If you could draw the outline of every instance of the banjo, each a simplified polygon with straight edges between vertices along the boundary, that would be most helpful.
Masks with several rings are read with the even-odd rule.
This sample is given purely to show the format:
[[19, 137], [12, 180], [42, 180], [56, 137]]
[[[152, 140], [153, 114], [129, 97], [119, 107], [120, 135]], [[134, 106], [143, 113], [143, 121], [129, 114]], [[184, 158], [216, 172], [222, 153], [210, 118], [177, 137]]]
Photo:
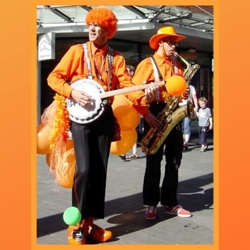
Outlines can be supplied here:
[[[139, 85], [105, 92], [101, 85], [95, 81], [90, 79], [80, 79], [71, 84], [71, 87], [77, 90], [80, 90], [85, 92], [91, 96], [91, 102], [83, 106], [76, 102], [70, 98], [66, 98], [66, 103], [69, 114], [69, 119], [77, 123], [86, 124], [92, 122], [100, 117], [104, 110], [108, 102], [107, 98], [113, 96], [127, 93], [148, 88], [150, 84]], [[165, 85], [165, 81], [154, 82], [155, 86], [160, 86]]]

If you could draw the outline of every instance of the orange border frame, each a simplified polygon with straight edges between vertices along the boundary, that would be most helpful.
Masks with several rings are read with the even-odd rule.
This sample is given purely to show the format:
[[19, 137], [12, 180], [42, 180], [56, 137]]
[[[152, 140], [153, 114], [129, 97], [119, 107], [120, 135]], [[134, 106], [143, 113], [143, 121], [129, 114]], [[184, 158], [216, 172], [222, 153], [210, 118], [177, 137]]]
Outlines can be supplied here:
[[[1, 142], [0, 146], [1, 158], [2, 179], [0, 183], [2, 204], [1, 209], [1, 249], [65, 249], [73, 246], [36, 245], [36, 135], [36, 105], [37, 100], [36, 91], [36, 5], [41, 4], [37, 1], [26, 1], [17, 2], [1, 1], [2, 12], [0, 17], [1, 31], [1, 75], [2, 79], [1, 90]], [[239, 249], [243, 250], [248, 248], [249, 217], [247, 213], [247, 194], [245, 190], [248, 190], [249, 163], [246, 157], [249, 147], [243, 147], [248, 144], [248, 99], [246, 95], [249, 91], [250, 85], [245, 77], [243, 70], [247, 69], [249, 54], [247, 39], [248, 34], [247, 29], [249, 2], [241, 2], [238, 6], [235, 2], [224, 1], [189, 0], [189, 5], [214, 5], [214, 21], [215, 25], [214, 40], [215, 62], [214, 109], [215, 152], [214, 156], [215, 184], [215, 194], [214, 198], [215, 206], [214, 245], [196, 245], [178, 246], [166, 245], [162, 246], [154, 245], [154, 248], [175, 249]], [[159, 1], [153, 4], [160, 4], [187, 5], [185, 0], [168, 3]], [[68, 0], [54, 0], [52, 4], [73, 4]], [[126, 4], [146, 4], [145, 0], [135, 1], [126, 0]], [[152, 246], [128, 246], [133, 248], [151, 249]], [[116, 5], [119, 3], [111, 1], [105, 4]], [[114, 248], [118, 246], [104, 245], [102, 247]], [[75, 0], [74, 4], [82, 4], [80, 0]], [[240, 133], [241, 129], [246, 131], [242, 137]], [[119, 249], [128, 247], [125, 245], [119, 245]], [[244, 124], [240, 124], [244, 120]]]

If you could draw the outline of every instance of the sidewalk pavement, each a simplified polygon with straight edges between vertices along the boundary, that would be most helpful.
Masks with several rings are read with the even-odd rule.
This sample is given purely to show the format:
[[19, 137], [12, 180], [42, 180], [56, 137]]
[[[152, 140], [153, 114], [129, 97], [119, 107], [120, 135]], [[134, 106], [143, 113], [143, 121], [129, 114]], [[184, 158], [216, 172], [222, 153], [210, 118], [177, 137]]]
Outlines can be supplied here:
[[[212, 133], [208, 141], [209, 149], [205, 152], [199, 152], [200, 147], [197, 134], [193, 134], [190, 141], [190, 149], [183, 153], [183, 158], [179, 173], [179, 201], [182, 206], [192, 212], [193, 216], [189, 218], [182, 218], [165, 214], [162, 206], [158, 205], [158, 215], [156, 221], [148, 221], [144, 219], [144, 215], [146, 208], [142, 202], [142, 189], [145, 166], [145, 156], [138, 147], [138, 150], [140, 158], [124, 162], [118, 156], [111, 154], [109, 162], [106, 192], [105, 219], [101, 220], [97, 220], [95, 224], [112, 231], [113, 237], [111, 241], [102, 244], [106, 245], [111, 244], [202, 244], [213, 244], [213, 179], [213, 144]], [[49, 171], [44, 155], [37, 155], [37, 244], [68, 244], [67, 239], [67, 226], [63, 220], [63, 213], [67, 208], [71, 206], [71, 190], [59, 186], [55, 186], [53, 178]], [[164, 173], [164, 159], [162, 162], [162, 173]], [[87, 244], [99, 244], [92, 241], [88, 241]]]

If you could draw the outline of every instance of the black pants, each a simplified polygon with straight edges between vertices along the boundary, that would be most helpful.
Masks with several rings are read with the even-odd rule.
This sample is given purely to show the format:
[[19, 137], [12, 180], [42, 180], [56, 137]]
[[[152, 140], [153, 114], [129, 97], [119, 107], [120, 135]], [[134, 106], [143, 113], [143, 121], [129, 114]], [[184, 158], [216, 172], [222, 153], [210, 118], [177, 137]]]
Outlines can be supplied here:
[[[145, 205], [157, 205], [160, 201], [162, 205], [173, 206], [178, 204], [177, 198], [178, 178], [178, 169], [181, 164], [183, 145], [183, 138], [182, 133], [181, 124], [177, 124], [173, 129], [168, 136], [163, 144], [155, 154], [146, 156], [146, 168], [144, 177], [143, 190], [143, 200]], [[158, 104], [154, 103], [149, 108], [153, 114], [157, 116], [157, 115], [163, 108], [167, 104], [161, 103]], [[165, 165], [165, 172], [162, 185], [160, 189], [161, 167], [161, 162], [163, 158], [163, 155], [165, 155], [166, 164]], [[146, 134], [150, 126], [145, 122], [144, 127], [144, 133]]]
[[104, 218], [104, 212], [105, 192], [106, 186], [107, 168], [111, 142], [114, 128], [114, 115], [111, 106], [108, 106], [104, 113], [96, 120], [88, 124], [80, 124], [72, 122], [71, 128], [74, 145], [76, 161], [76, 168], [72, 192], [72, 205], [78, 207], [82, 214], [83, 219], [89, 216], [96, 218]]

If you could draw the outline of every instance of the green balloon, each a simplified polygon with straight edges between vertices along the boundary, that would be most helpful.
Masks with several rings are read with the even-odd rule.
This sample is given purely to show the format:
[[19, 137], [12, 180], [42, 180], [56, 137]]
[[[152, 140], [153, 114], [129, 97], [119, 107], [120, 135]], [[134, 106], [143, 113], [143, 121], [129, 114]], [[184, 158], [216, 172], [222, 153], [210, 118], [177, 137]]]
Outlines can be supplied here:
[[66, 224], [69, 225], [76, 225], [80, 222], [81, 218], [81, 213], [78, 208], [74, 207], [70, 207], [66, 209], [63, 215], [63, 219]]

